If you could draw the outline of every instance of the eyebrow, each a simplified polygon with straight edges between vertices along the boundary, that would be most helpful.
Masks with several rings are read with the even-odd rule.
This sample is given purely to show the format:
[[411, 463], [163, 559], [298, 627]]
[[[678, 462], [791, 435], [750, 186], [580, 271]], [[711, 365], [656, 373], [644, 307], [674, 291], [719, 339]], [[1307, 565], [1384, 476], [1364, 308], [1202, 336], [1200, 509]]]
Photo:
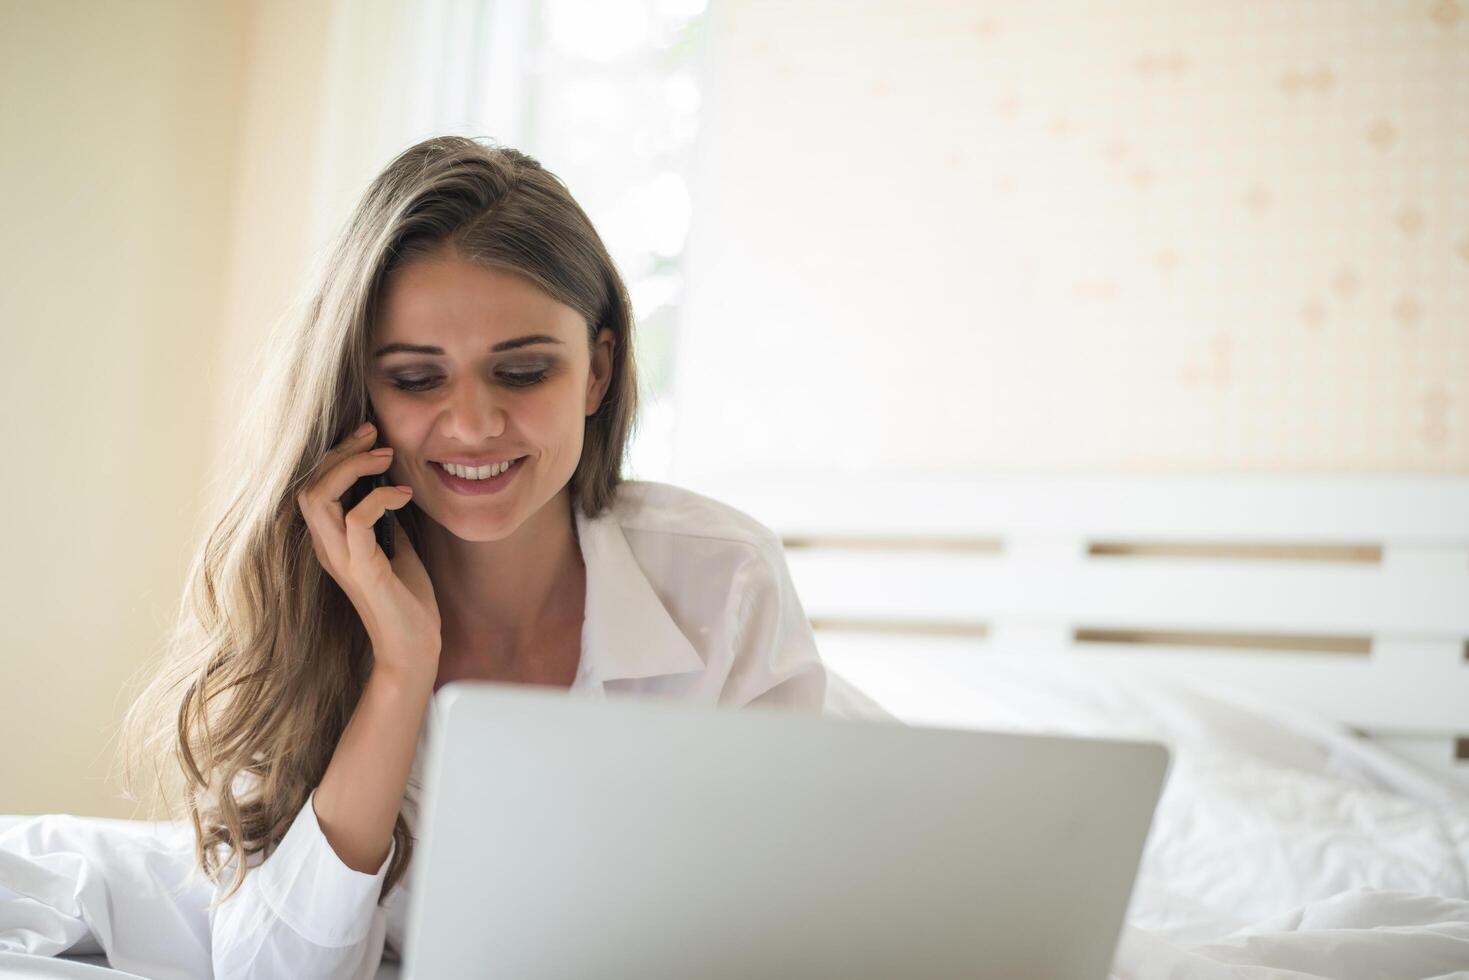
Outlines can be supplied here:
[[[414, 353], [440, 356], [445, 354], [444, 349], [437, 346], [402, 343], [390, 343], [379, 348], [373, 353], [374, 358], [394, 353]], [[518, 337], [495, 344], [489, 349], [492, 354], [532, 345], [548, 343], [562, 344], [562, 340], [543, 334]]]

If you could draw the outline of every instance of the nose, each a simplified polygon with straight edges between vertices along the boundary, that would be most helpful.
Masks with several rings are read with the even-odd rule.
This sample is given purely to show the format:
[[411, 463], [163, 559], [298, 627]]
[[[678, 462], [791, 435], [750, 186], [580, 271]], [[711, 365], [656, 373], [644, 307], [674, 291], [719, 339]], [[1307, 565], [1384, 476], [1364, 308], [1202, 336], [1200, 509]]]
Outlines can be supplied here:
[[447, 439], [466, 447], [481, 447], [504, 434], [506, 423], [506, 413], [495, 391], [489, 386], [474, 380], [468, 380], [453, 387], [445, 410], [441, 427]]

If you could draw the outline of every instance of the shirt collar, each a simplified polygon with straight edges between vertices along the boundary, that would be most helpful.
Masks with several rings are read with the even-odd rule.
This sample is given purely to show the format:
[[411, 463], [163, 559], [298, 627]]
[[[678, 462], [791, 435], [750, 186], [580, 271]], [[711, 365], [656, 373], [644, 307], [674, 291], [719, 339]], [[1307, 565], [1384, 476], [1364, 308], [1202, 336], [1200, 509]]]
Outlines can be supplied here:
[[652, 677], [704, 669], [704, 661], [667, 610], [634, 555], [612, 506], [595, 518], [588, 518], [578, 504], [574, 509], [577, 532], [586, 572], [586, 586], [581, 658], [586, 677], [579, 675], [578, 682], [599, 686], [608, 680]]

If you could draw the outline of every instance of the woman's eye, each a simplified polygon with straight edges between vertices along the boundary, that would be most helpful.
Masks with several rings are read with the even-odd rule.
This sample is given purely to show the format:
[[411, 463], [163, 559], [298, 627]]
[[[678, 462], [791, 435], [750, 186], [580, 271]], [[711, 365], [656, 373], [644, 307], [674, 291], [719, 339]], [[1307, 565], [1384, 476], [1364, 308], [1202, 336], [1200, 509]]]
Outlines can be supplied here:
[[[541, 382], [548, 374], [549, 370], [539, 370], [535, 371], [509, 372], [500, 373], [499, 377], [507, 384], [518, 387], [527, 387]], [[393, 385], [400, 390], [409, 391], [423, 391], [433, 386], [440, 379], [433, 377], [421, 377], [417, 378], [400, 376], [391, 379]]]
[[548, 372], [544, 370], [526, 372], [507, 372], [501, 375], [509, 384], [520, 386], [528, 386], [538, 383], [544, 379]]

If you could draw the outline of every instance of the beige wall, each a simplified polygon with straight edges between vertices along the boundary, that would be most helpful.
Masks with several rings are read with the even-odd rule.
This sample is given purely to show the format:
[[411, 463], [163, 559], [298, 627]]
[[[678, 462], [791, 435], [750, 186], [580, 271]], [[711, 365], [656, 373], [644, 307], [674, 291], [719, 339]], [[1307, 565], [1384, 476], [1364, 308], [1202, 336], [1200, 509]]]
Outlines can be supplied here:
[[1469, 472], [1469, 29], [1469, 6], [1462, 2], [1072, 0], [1062, 3], [851, 0], [731, 0], [711, 6], [714, 78], [701, 125], [707, 135], [688, 256], [689, 284], [679, 342], [675, 478], [753, 467], [859, 475], [889, 467], [923, 471]]
[[246, 394], [264, 335], [308, 285], [303, 276], [324, 236], [311, 216], [318, 210], [317, 191], [321, 181], [323, 90], [327, 69], [332, 0], [252, 0], [250, 32], [242, 39], [246, 65], [239, 109], [239, 153], [232, 192], [226, 281], [222, 300], [216, 370], [220, 385], [204, 403], [214, 412], [210, 449], [216, 454], [215, 465], [226, 465], [235, 409]]
[[12, 465], [0, 491], [0, 509], [6, 516], [0, 640], [0, 812], [132, 816], [113, 766], [114, 739], [134, 673], [155, 656], [178, 602], [214, 447], [214, 414], [224, 414], [244, 344], [232, 339], [244, 324], [270, 318], [293, 290], [307, 241], [299, 219], [308, 192], [327, 3], [96, 2], [0, 4], [0, 169], [7, 189], [0, 318], [9, 366], [0, 391], [4, 449]]

